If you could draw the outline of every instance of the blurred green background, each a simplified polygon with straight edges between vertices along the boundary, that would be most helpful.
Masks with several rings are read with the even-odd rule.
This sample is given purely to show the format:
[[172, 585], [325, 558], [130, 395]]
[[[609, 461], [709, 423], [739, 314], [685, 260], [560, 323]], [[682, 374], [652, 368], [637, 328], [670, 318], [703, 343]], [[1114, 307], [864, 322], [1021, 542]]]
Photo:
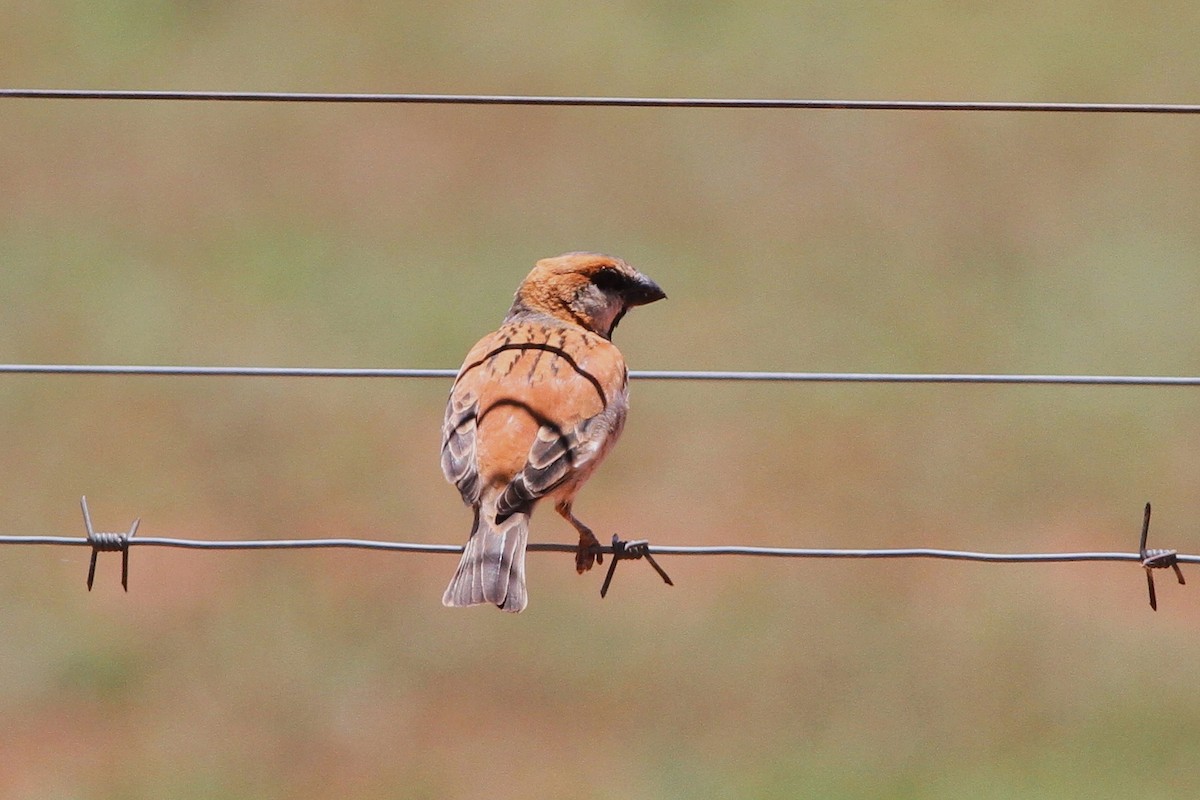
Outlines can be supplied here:
[[[516, 285], [536, 258], [581, 248], [617, 253], [661, 282], [671, 300], [633, 313], [616, 337], [633, 368], [1197, 374], [1200, 137], [1193, 117], [872, 112], [570, 109], [0, 100], [0, 362], [449, 367], [504, 314]], [[530, 555], [531, 607], [520, 616], [439, 606], [454, 558], [342, 552], [212, 553], [135, 549], [129, 594], [120, 592], [118, 556], [101, 556], [95, 592], [87, 594], [85, 549], [0, 549], [0, 796], [15, 798], [1187, 797], [1200, 735], [1196, 588], [1161, 579], [1159, 614], [1148, 610], [1141, 571], [1129, 564], [1044, 566], [662, 558], [677, 585], [667, 590], [644, 565], [626, 566], [602, 603], [597, 572], [580, 579], [561, 555]], [[1200, 6], [1092, 3], [783, 3], [231, 4], [206, 1], [1, 2], [0, 84], [10, 87], [1159, 102], [1200, 100]], [[603, 539], [615, 532], [667, 544], [732, 543], [791, 546], [932, 546], [994, 550], [1133, 550], [1145, 500], [1157, 504], [1151, 545], [1196, 552], [1200, 421], [1191, 389], [684, 384], [640, 382], [624, 440], [575, 506]], [[350, 536], [459, 543], [471, 520], [439, 472], [437, 452], [446, 381], [8, 376], [0, 380], [0, 534], [80, 534], [78, 496], [87, 493], [98, 528], [201, 538]], [[546, 510], [535, 517], [534, 540], [569, 541], [572, 531]]]

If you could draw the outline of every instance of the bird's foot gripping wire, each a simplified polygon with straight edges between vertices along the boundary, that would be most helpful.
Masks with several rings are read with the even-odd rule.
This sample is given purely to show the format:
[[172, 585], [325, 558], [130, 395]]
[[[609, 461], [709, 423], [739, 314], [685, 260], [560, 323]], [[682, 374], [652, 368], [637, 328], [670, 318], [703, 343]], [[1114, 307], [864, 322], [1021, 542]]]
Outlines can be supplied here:
[[612, 559], [600, 592], [602, 599], [606, 596], [618, 564], [621, 560], [633, 560], [645, 558], [668, 586], [674, 585], [667, 573], [661, 568], [650, 553], [648, 540], [622, 541], [615, 533], [612, 538]]
[[1160, 549], [1146, 549], [1151, 512], [1151, 506], [1148, 502], [1145, 507], [1143, 527], [1141, 534], [1139, 552], [1142, 565], [1145, 569], [1149, 595], [1149, 602], [1152, 610], [1157, 610], [1157, 599], [1152, 570], [1156, 569], [1173, 568], [1179, 584], [1184, 585], [1185, 581], [1178, 562], [1178, 554], [1176, 550]]
[[576, 567], [577, 573], [582, 574], [592, 568], [595, 563], [603, 564], [603, 556], [600, 543], [589, 529], [579, 524], [579, 541], [576, 553]]

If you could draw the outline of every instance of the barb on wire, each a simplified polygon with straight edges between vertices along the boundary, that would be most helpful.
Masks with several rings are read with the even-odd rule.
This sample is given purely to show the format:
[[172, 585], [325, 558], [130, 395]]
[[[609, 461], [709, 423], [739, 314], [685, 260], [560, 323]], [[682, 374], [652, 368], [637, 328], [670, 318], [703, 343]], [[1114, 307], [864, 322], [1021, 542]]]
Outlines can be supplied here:
[[1179, 584], [1185, 586], [1185, 580], [1179, 565], [1179, 557], [1176, 550], [1162, 549], [1147, 549], [1147, 542], [1151, 513], [1151, 505], [1148, 501], [1145, 506], [1143, 524], [1141, 532], [1139, 548], [1139, 555], [1146, 574], [1150, 605], [1153, 610], [1157, 611], [1157, 600], [1152, 569], [1173, 568]]
[[358, 103], [649, 108], [734, 109], [778, 109], [916, 111], [1182, 114], [1200, 114], [1199, 104], [1055, 102], [963, 101], [765, 98], [561, 96], [405, 93], [289, 92], [49, 89], [1, 88], [0, 99], [106, 100], [325, 103]]
[[[881, 373], [708, 370], [632, 370], [629, 377], [640, 380], [745, 382], [860, 383], [971, 384], [1098, 386], [1157, 386], [1200, 387], [1200, 376], [1160, 376], [1053, 374], [926, 373]], [[358, 368], [162, 365], [42, 364], [9, 364], [0, 364], [0, 374], [81, 376], [238, 377], [334, 378], [454, 378], [458, 370], [447, 368]]]
[[[1174, 550], [1146, 549], [1151, 508], [1147, 503], [1138, 552], [997, 553], [930, 548], [794, 548], [751, 546], [703, 546], [651, 545], [645, 540], [623, 541], [614, 536], [612, 546], [595, 546], [595, 552], [614, 557], [602, 586], [602, 597], [610, 586], [617, 561], [645, 558], [668, 586], [674, 583], [652, 556], [742, 556], [817, 559], [889, 559], [924, 558], [991, 563], [1009, 563], [1137, 562], [1146, 570], [1152, 609], [1158, 610], [1151, 569], [1173, 568], [1180, 585], [1185, 583], [1180, 564], [1200, 564], [1200, 555], [1180, 554]], [[84, 538], [34, 535], [0, 535], [0, 545], [32, 545], [87, 546], [92, 548], [88, 579], [89, 591], [93, 580], [97, 553], [102, 550], [123, 552], [122, 584], [127, 590], [128, 550], [134, 546], [211, 550], [360, 549], [396, 552], [461, 555], [462, 545], [416, 543], [367, 539], [337, 538], [274, 540], [209, 540], [143, 536], [135, 538], [140, 518], [125, 533], [98, 533], [93, 530], [85, 498], [81, 502], [87, 534]], [[578, 553], [578, 544], [530, 543], [527, 548], [530, 552]]]
[[140, 518], [135, 519], [126, 533], [95, 532], [90, 515], [86, 496], [81, 496], [81, 506], [86, 532], [85, 542], [92, 548], [87, 579], [88, 592], [92, 590], [98, 554], [102, 551], [111, 552], [122, 552], [122, 561], [121, 581], [124, 591], [128, 590], [129, 545], [140, 524]]
[[634, 560], [645, 558], [648, 562], [668, 586], [674, 586], [673, 582], [664, 570], [654, 559], [650, 552], [648, 540], [624, 541], [614, 534], [612, 540], [610, 565], [600, 591], [601, 598], [606, 597], [618, 564], [621, 560]]

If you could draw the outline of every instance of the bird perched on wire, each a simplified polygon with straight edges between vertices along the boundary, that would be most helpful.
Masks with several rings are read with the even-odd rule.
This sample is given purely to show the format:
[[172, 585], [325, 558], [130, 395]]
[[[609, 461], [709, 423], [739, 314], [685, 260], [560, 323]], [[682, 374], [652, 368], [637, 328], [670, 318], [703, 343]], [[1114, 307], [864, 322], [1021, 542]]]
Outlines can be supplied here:
[[518, 288], [512, 305], [500, 328], [479, 341], [468, 353], [451, 390], [444, 421], [441, 451], [441, 469], [475, 513], [474, 523], [460, 563], [443, 596], [444, 606], [465, 606], [490, 603], [510, 612], [520, 612], [527, 604], [524, 564], [530, 518], [537, 501], [547, 497], [580, 535], [575, 568], [582, 574], [603, 558], [592, 550], [599, 544], [592, 531], [571, 513], [575, 495], [618, 440], [628, 410], [627, 369], [621, 353], [611, 341], [612, 333], [629, 309], [667, 297], [656, 283], [620, 259], [600, 254], [575, 252], [539, 261]]

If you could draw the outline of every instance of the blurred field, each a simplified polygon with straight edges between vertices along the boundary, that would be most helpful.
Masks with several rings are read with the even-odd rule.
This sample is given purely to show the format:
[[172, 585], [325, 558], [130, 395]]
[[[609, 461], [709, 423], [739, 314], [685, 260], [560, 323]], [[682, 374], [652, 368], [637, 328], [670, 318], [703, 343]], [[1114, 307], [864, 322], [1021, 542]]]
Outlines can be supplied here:
[[[3, 100], [0, 110], [0, 362], [450, 367], [500, 318], [533, 260], [577, 248], [618, 253], [661, 282], [671, 300], [631, 314], [616, 337], [633, 368], [1196, 374], [1200, 168], [1196, 120], [1183, 117], [260, 105]], [[531, 608], [519, 617], [439, 606], [453, 558], [328, 552], [209, 554], [136, 549], [128, 595], [120, 593], [117, 556], [103, 556], [89, 596], [84, 550], [3, 548], [0, 563], [0, 796], [15, 798], [941, 798], [1186, 797], [1200, 737], [1196, 588], [1163, 580], [1157, 616], [1146, 607], [1141, 571], [1130, 565], [1010, 566], [663, 558], [677, 585], [666, 590], [643, 565], [624, 566], [607, 600], [560, 555], [530, 555]], [[312, 3], [302, 9], [204, 2], [0, 3], [0, 85], [15, 87], [1196, 102], [1200, 89], [1199, 10], [1183, 2], [1142, 9], [1101, 3], [910, 4], [845, 10], [812, 3], [398, 4]], [[952, 547], [999, 550], [1133, 549], [1145, 500], [1156, 504], [1152, 545], [1198, 550], [1200, 426], [1193, 389], [676, 384], [637, 382], [626, 436], [575, 507], [596, 530], [670, 543]], [[220, 538], [354, 536], [457, 543], [470, 518], [440, 474], [436, 455], [446, 381], [8, 377], [0, 380], [0, 533], [79, 533], [78, 496], [87, 493], [98, 527], [119, 530], [140, 514], [143, 534]], [[545, 511], [535, 518], [535, 539], [566, 542], [571, 530]]]

